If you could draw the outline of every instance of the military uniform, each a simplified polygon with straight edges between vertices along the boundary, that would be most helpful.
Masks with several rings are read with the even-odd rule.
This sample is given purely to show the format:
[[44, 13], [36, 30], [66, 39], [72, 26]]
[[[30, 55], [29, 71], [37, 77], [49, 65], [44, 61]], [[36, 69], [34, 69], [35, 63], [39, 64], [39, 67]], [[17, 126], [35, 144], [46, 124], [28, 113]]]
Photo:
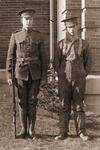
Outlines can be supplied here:
[[22, 29], [12, 34], [10, 41], [8, 52], [7, 61], [7, 75], [8, 79], [11, 78], [11, 67], [12, 59], [14, 59], [16, 63], [15, 68], [15, 77], [19, 79], [27, 81], [28, 80], [29, 72], [29, 70], [32, 78], [32, 80], [42, 79], [44, 80], [46, 76], [45, 72], [46, 68], [46, 64], [45, 63], [46, 59], [44, 47], [44, 42], [39, 31], [32, 30], [28, 31]]
[[[30, 136], [34, 134], [34, 128], [36, 117], [36, 116], [37, 96], [39, 92], [39, 88], [40, 84], [42, 81], [46, 81], [46, 72], [47, 68], [46, 63], [46, 58], [44, 46], [44, 42], [42, 37], [41, 36], [40, 32], [32, 29], [28, 30], [22, 29], [12, 33], [9, 46], [7, 58], [7, 77], [8, 79], [12, 78], [12, 61], [14, 61], [15, 75], [15, 77], [17, 80], [18, 95], [19, 101], [21, 118], [22, 130], [24, 130], [24, 135], [28, 134], [27, 133], [27, 131], [30, 135]], [[29, 128], [27, 128], [27, 126], [29, 123]]]
[[88, 73], [88, 66], [89, 46], [87, 42], [79, 37], [71, 38], [67, 31], [66, 34], [65, 39], [63, 39], [60, 41], [59, 41], [57, 49], [55, 53], [54, 67], [58, 74], [58, 80], [59, 96], [61, 101], [61, 105], [59, 117], [60, 121], [59, 120], [60, 128], [60, 133], [66, 137], [69, 130], [69, 122], [70, 118], [71, 108], [73, 108], [75, 124], [77, 133], [78, 135], [82, 133], [85, 134], [85, 122], [84, 103], [84, 96], [85, 90], [86, 76]]

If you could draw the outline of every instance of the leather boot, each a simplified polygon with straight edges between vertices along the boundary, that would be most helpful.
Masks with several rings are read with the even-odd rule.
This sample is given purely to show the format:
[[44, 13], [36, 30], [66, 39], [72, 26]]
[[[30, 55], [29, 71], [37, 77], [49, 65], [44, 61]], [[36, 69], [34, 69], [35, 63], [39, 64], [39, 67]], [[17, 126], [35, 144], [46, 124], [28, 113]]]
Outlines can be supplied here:
[[55, 140], [63, 140], [67, 138], [68, 136], [68, 134], [66, 133], [60, 133], [59, 135], [55, 137]]
[[18, 133], [18, 137], [22, 138], [26, 138], [27, 136], [27, 113], [26, 109], [21, 108], [20, 111], [20, 119], [22, 128], [19, 134]]
[[89, 136], [86, 135], [82, 133], [80, 133], [79, 137], [84, 141], [85, 141], [89, 140]]
[[36, 138], [35, 137], [35, 133], [34, 129], [35, 121], [34, 120], [30, 120], [29, 127], [29, 137], [32, 139]]
[[36, 118], [36, 108], [33, 108], [29, 110], [28, 118], [29, 120], [29, 137], [32, 139], [36, 138], [35, 137], [35, 133], [34, 129]]

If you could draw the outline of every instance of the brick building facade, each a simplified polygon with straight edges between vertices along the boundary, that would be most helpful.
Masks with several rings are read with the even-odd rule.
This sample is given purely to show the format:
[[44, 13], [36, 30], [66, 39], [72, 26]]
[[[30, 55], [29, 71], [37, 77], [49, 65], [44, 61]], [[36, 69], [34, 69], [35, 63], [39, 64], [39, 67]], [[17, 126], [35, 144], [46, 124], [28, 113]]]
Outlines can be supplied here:
[[[91, 74], [100, 75], [100, 43], [99, 45], [100, 37], [100, 14], [99, 16], [100, 12], [100, 1], [98, 0], [75, 0], [77, 1], [71, 0], [66, 0], [66, 4], [67, 8], [73, 12], [73, 13], [78, 15], [80, 18], [81, 29], [84, 30], [85, 28], [85, 38], [88, 39], [90, 46], [92, 60], [91, 69]], [[84, 22], [82, 26], [82, 17], [84, 17], [85, 23]], [[84, 12], [84, 16], [82, 15]]]
[[[91, 59], [92, 60], [90, 65], [91, 67], [91, 74], [95, 76], [93, 76], [88, 78], [87, 82], [86, 91], [86, 97], [87, 95], [86, 102], [87, 104], [91, 105], [90, 107], [91, 109], [94, 104], [94, 98], [95, 100], [95, 107], [100, 113], [100, 101], [99, 103], [100, 95], [100, 45], [99, 43], [100, 39], [100, 15], [99, 17], [100, 11], [100, 1], [98, 0], [64, 0], [66, 3], [66, 8], [70, 10], [75, 14], [79, 16], [79, 19], [82, 36], [88, 40], [90, 45]], [[21, 27], [20, 19], [17, 13], [19, 10], [27, 7], [30, 8], [30, 7], [35, 9], [37, 13], [36, 12], [36, 17], [34, 27], [42, 32], [44, 36], [47, 53], [48, 59], [49, 61], [50, 47], [50, 0], [0, 0], [0, 69], [5, 69], [7, 51], [8, 47], [9, 40], [12, 32]], [[54, 5], [55, 13], [54, 17], [55, 21], [54, 27], [55, 25], [54, 33], [55, 31], [55, 47], [56, 45], [56, 38], [57, 34], [56, 25], [57, 16], [58, 12], [56, 11], [57, 7], [57, 1], [61, 1], [59, 0], [54, 0]], [[60, 3], [64, 1], [60, 0], [62, 1]]]
[[82, 37], [88, 40], [89, 42], [90, 48], [91, 60], [90, 67], [91, 69], [90, 76], [87, 77], [86, 90], [86, 97], [85, 101], [87, 105], [87, 110], [91, 110], [95, 112], [99, 112], [100, 114], [100, 41], [100, 14], [100, 1], [98, 0], [66, 0], [66, 5], [67, 9], [71, 10], [74, 14], [79, 15], [80, 25], [82, 33]]
[[17, 29], [21, 28], [20, 18], [19, 17], [17, 13], [19, 11], [22, 9], [27, 8], [32, 8], [36, 10], [36, 14], [34, 26], [36, 30], [38, 30], [43, 33], [45, 41], [45, 43], [47, 51], [47, 57], [49, 54], [49, 41], [50, 41], [49, 37], [50, 33], [49, 28], [50, 21], [49, 20], [50, 13], [49, 6], [50, 4], [49, 0], [0, 0], [0, 69], [5, 69], [6, 62], [6, 58], [8, 46], [9, 40], [12, 32], [13, 32]]
[[[37, 13], [36, 14], [35, 24], [34, 25], [36, 29], [41, 31], [43, 34], [45, 39], [47, 52], [48, 58], [49, 60], [49, 54], [50, 46], [49, 48], [50, 40], [49, 36], [50, 32], [50, 20], [49, 22], [50, 14], [50, 0], [5, 0], [0, 0], [0, 55], [0, 69], [5, 69], [5, 65], [7, 50], [10, 36], [12, 32], [19, 28], [20, 28], [21, 25], [19, 16], [17, 14], [18, 11], [22, 9], [27, 7], [30, 8], [30, 7], [35, 9]], [[82, 28], [80, 29], [84, 29], [84, 27], [86, 31], [85, 34], [85, 38], [89, 40], [91, 52], [92, 60], [91, 69], [91, 73], [94, 74], [100, 74], [100, 61], [99, 63], [100, 57], [100, 46], [99, 42], [100, 38], [100, 20], [99, 16], [100, 10], [100, 4], [99, 0], [75, 0], [77, 1], [71, 0], [66, 0], [66, 8], [70, 10], [74, 13], [78, 15], [80, 19], [80, 25]], [[81, 26], [82, 17], [82, 13], [85, 9], [85, 26]], [[82, 3], [84, 3], [84, 6], [82, 6]], [[55, 0], [55, 4], [56, 2], [56, 0]], [[55, 19], [56, 21], [56, 16]]]

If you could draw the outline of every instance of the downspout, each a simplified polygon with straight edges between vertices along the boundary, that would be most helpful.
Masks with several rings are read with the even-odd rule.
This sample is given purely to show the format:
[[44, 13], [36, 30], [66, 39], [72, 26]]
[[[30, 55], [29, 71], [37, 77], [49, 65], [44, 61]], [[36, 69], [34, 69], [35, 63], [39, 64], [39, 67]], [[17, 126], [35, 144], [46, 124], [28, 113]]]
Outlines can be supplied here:
[[50, 74], [51, 74], [49, 78], [49, 82], [52, 82], [53, 80], [53, 76], [52, 76], [54, 73], [53, 65], [54, 55], [54, 0], [50, 0]]
[[50, 64], [52, 67], [52, 62], [54, 58], [54, 0], [50, 0]]

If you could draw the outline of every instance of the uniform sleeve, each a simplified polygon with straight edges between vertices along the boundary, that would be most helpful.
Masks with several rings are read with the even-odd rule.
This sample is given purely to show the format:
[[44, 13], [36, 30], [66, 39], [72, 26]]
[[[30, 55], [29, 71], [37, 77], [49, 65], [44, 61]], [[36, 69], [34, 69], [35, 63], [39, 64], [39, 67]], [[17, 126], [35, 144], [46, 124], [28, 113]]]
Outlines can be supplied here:
[[61, 52], [63, 45], [63, 43], [62, 42], [58, 42], [57, 47], [57, 48], [54, 53], [54, 60], [53, 65], [56, 72], [58, 73], [58, 71], [60, 66], [61, 58]]
[[43, 81], [47, 81], [47, 62], [46, 51], [44, 41], [42, 37], [39, 44], [40, 53], [40, 57], [42, 69], [41, 72], [42, 70], [42, 75], [41, 80]]
[[10, 40], [8, 51], [7, 56], [6, 65], [7, 79], [13, 78], [12, 77], [12, 61], [14, 66], [15, 66], [15, 62], [14, 64], [16, 55], [15, 49], [16, 51], [16, 46], [14, 34], [12, 34]]
[[89, 45], [86, 41], [85, 47], [83, 52], [84, 64], [85, 72], [86, 70], [86, 75], [88, 75], [90, 71], [90, 61], [91, 63], [90, 52]]

